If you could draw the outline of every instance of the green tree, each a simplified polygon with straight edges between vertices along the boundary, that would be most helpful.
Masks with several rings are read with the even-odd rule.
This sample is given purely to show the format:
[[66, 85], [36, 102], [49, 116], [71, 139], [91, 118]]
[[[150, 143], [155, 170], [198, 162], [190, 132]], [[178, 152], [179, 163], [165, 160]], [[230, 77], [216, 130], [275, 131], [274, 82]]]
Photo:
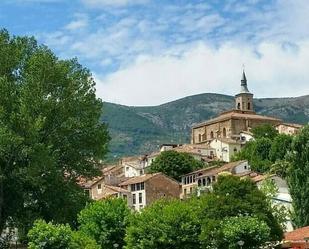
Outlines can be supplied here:
[[42, 220], [37, 220], [34, 224], [33, 228], [29, 231], [28, 235], [29, 239], [28, 248], [31, 249], [51, 249], [49, 248], [58, 249], [68, 249], [71, 242], [72, 231], [69, 225], [54, 225], [51, 223], [47, 223]]
[[278, 131], [270, 124], [264, 124], [256, 127], [252, 128], [251, 132], [253, 133], [253, 137], [256, 139], [264, 138], [273, 139], [278, 135]]
[[71, 249], [98, 249], [102, 248], [96, 243], [96, 241], [88, 236], [81, 232], [77, 231], [72, 233], [72, 238], [69, 247]]
[[127, 205], [126, 201], [119, 198], [112, 198], [105, 200], [99, 201], [89, 204], [88, 204], [86, 208], [82, 210], [78, 217], [78, 220], [80, 224], [79, 228], [81, 232], [87, 235], [92, 238], [100, 245], [102, 249], [114, 249], [116, 244], [119, 248], [123, 248], [124, 242], [125, 230], [127, 226], [130, 213], [130, 211]]
[[294, 219], [295, 225], [298, 227], [309, 226], [309, 162], [309, 125], [306, 125], [300, 132], [293, 140], [291, 148], [292, 154], [291, 152], [288, 159], [291, 164], [287, 177], [290, 189], [290, 193], [293, 201]]
[[80, 176], [93, 176], [99, 174], [99, 160], [105, 156], [109, 139], [106, 126], [100, 122], [102, 107], [102, 101], [95, 96], [95, 83], [89, 71], [81, 66], [76, 60], [59, 60], [47, 47], [38, 45], [34, 38], [20, 37], [12, 37], [3, 29], [0, 33], [0, 232], [9, 218], [17, 225], [25, 224], [30, 227], [34, 219], [41, 217], [48, 221], [53, 220], [60, 223], [69, 222], [73, 224], [78, 212], [84, 205], [87, 200], [78, 187], [75, 180]]
[[255, 217], [245, 216], [240, 216], [238, 217], [232, 217], [226, 218], [221, 222], [222, 230], [222, 236], [223, 234], [222, 240], [224, 241], [225, 247], [223, 248], [235, 249], [240, 249], [239, 243], [243, 242], [242, 249], [258, 249], [263, 244], [269, 240], [270, 234], [270, 229], [266, 223], [262, 221]]
[[269, 156], [272, 145], [272, 141], [268, 138], [266, 138], [262, 137], [253, 141], [249, 141], [240, 152], [236, 154], [233, 158], [233, 160], [248, 160], [251, 166], [252, 170], [264, 173], [265, 172], [269, 171], [270, 167], [272, 163], [270, 160]]
[[72, 231], [69, 225], [64, 225], [52, 224], [51, 222], [47, 223], [43, 220], [36, 220], [33, 227], [28, 234], [29, 239], [28, 248], [31, 249], [92, 249], [100, 249], [100, 248], [93, 239], [84, 234], [80, 232]]
[[141, 213], [136, 213], [132, 218], [129, 226], [128, 226], [125, 240], [127, 245], [124, 247], [127, 249], [150, 249], [167, 248], [180, 249], [184, 248], [189, 249], [193, 249], [200, 248], [199, 236], [200, 232], [200, 222], [197, 216], [196, 206], [192, 204], [192, 200], [187, 201], [173, 200], [160, 200], [150, 206], [145, 208]]
[[149, 172], [153, 173], [157, 172], [161, 172], [179, 181], [180, 180], [182, 175], [186, 174], [200, 168], [202, 168], [205, 166], [203, 162], [197, 160], [191, 155], [187, 153], [182, 153], [170, 150], [171, 151], [165, 151], [160, 154], [151, 164]]
[[276, 219], [273, 215], [271, 206], [267, 201], [266, 197], [251, 180], [246, 178], [242, 179], [236, 176], [220, 176], [217, 181], [213, 186], [213, 192], [201, 198], [202, 205], [201, 203], [202, 210], [200, 213], [200, 217], [202, 224], [202, 230], [200, 238], [203, 245], [207, 248], [225, 248], [222, 239], [222, 228], [220, 222], [226, 218], [240, 216], [250, 216], [255, 217], [264, 222], [265, 222], [270, 229], [270, 233], [269, 240], [280, 241], [282, 237], [282, 228]]
[[269, 159], [273, 162], [275, 162], [277, 160], [283, 160], [287, 154], [288, 151], [290, 151], [292, 142], [292, 136], [284, 134], [279, 134], [273, 139], [269, 153]]

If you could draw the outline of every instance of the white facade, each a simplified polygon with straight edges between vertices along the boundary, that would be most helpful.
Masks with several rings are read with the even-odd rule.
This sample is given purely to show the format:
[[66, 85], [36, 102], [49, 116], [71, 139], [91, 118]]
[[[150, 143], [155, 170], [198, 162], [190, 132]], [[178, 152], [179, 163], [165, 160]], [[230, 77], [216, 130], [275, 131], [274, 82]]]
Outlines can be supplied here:
[[[271, 176], [268, 178], [266, 179], [271, 179], [275, 184], [278, 189], [278, 191], [277, 195], [273, 198], [273, 202], [274, 204], [278, 204], [281, 206], [285, 207], [287, 210], [292, 211], [292, 200], [289, 190], [287, 182], [285, 180], [278, 176], [274, 175], [275, 176]], [[295, 230], [293, 228], [292, 222], [290, 217], [287, 217], [287, 220], [285, 224], [285, 229], [287, 232]], [[260, 189], [261, 185], [262, 187], [263, 181], [259, 181], [261, 182], [257, 182], [257, 185]]]
[[246, 173], [251, 171], [250, 165], [249, 165], [248, 161], [243, 161], [238, 164], [240, 165], [235, 166], [233, 170], [233, 174], [241, 174]]
[[141, 183], [131, 184], [129, 187], [130, 192], [131, 190], [132, 200], [132, 206], [134, 210], [139, 211], [145, 207], [146, 205], [146, 198], [145, 183], [143, 182]]
[[225, 162], [229, 162], [231, 161], [231, 157], [236, 153], [240, 151], [241, 147], [241, 145], [240, 144], [235, 142], [236, 141], [225, 141], [221, 139], [215, 139], [210, 142], [210, 147], [214, 149], [215, 149], [217, 158]]
[[241, 132], [240, 135], [240, 139], [242, 143], [245, 143], [249, 141], [254, 140], [254, 139], [253, 135], [250, 134], [246, 132]]

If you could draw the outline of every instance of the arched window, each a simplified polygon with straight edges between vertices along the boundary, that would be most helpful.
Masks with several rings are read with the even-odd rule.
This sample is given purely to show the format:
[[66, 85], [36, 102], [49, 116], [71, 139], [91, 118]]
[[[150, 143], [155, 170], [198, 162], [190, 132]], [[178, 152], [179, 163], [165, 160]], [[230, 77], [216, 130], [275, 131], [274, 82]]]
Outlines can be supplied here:
[[251, 106], [249, 102], [248, 105], [248, 110], [250, 110]]
[[237, 105], [237, 109], [241, 109], [241, 106], [239, 102]]
[[210, 134], [211, 139], [215, 138], [214, 137], [214, 132], [212, 130]]
[[223, 138], [226, 138], [226, 128], [223, 128]]

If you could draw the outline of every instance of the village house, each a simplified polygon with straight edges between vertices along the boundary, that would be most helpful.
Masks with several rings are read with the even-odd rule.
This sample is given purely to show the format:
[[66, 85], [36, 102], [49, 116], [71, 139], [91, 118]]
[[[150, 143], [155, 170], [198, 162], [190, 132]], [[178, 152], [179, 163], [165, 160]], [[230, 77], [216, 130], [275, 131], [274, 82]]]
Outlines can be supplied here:
[[282, 123], [275, 126], [276, 129], [279, 133], [280, 134], [292, 135], [296, 135], [303, 126], [303, 125], [292, 123]]
[[148, 162], [148, 158], [145, 154], [145, 156], [139, 156], [122, 158], [120, 161], [120, 164], [123, 168], [125, 178], [126, 177], [132, 177], [144, 175], [145, 173], [146, 168], [150, 165]]
[[220, 167], [216, 166], [211, 167], [198, 170], [188, 174], [182, 176], [182, 181], [180, 197], [181, 199], [185, 198], [189, 196], [193, 193], [199, 193], [206, 190], [216, 181], [219, 174], [225, 172], [229, 172], [233, 174], [241, 174], [246, 173], [251, 171], [250, 167], [247, 161], [243, 160], [245, 161], [240, 161], [228, 163]]
[[[278, 192], [274, 198], [273, 199], [273, 203], [285, 207], [288, 211], [292, 211], [292, 198], [290, 194], [288, 185], [286, 181], [282, 178], [274, 174], [272, 175], [262, 175], [256, 174], [256, 176], [252, 175], [250, 176], [253, 181], [255, 182], [259, 189], [263, 185], [266, 180], [269, 180], [273, 182], [278, 190]], [[292, 231], [293, 227], [292, 222], [290, 217], [287, 217], [287, 219], [285, 223], [285, 231]]]
[[253, 128], [263, 124], [267, 124], [276, 125], [282, 123], [282, 120], [272, 117], [265, 116], [256, 114], [254, 111], [253, 100], [253, 94], [249, 92], [247, 85], [247, 81], [245, 73], [243, 72], [241, 83], [241, 88], [240, 92], [235, 97], [235, 109], [221, 113], [218, 117], [214, 118], [202, 123], [194, 125], [192, 128], [191, 141], [192, 144], [196, 144], [207, 143], [212, 140], [218, 138], [239, 140], [241, 139], [240, 134], [245, 131], [249, 132]]
[[214, 149], [217, 159], [226, 162], [230, 162], [232, 158], [232, 156], [241, 150], [241, 145], [242, 145], [241, 141], [237, 140], [230, 139], [226, 138], [215, 138], [217, 139], [213, 139], [210, 143], [210, 147]]
[[179, 198], [180, 186], [178, 182], [173, 179], [168, 177], [161, 173], [155, 173], [153, 174], [146, 174], [141, 176], [133, 177], [119, 184], [120, 187], [125, 189], [131, 192], [132, 198], [132, 208], [137, 211], [141, 210], [141, 209], [155, 201], [161, 198]]

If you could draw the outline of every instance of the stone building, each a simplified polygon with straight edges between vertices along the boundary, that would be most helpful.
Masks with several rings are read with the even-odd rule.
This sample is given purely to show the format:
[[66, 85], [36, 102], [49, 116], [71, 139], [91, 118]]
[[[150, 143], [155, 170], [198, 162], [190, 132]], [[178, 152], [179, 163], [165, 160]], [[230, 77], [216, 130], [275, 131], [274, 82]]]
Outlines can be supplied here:
[[155, 201], [162, 198], [179, 198], [180, 186], [178, 182], [173, 179], [168, 177], [161, 173], [155, 173], [153, 174], [147, 174], [140, 176], [133, 177], [119, 184], [120, 187], [127, 190], [131, 192], [132, 200], [132, 208], [137, 211], [141, 210], [141, 209]]
[[282, 123], [282, 120], [272, 117], [265, 116], [256, 114], [254, 110], [253, 101], [253, 94], [249, 92], [245, 72], [243, 72], [241, 83], [241, 89], [239, 93], [235, 95], [235, 109], [231, 110], [221, 113], [218, 117], [214, 118], [202, 123], [197, 124], [192, 127], [191, 143], [196, 144], [206, 143], [216, 138], [225, 138], [239, 140], [242, 132], [246, 131], [250, 132], [251, 128], [264, 124], [268, 124], [275, 125]]

